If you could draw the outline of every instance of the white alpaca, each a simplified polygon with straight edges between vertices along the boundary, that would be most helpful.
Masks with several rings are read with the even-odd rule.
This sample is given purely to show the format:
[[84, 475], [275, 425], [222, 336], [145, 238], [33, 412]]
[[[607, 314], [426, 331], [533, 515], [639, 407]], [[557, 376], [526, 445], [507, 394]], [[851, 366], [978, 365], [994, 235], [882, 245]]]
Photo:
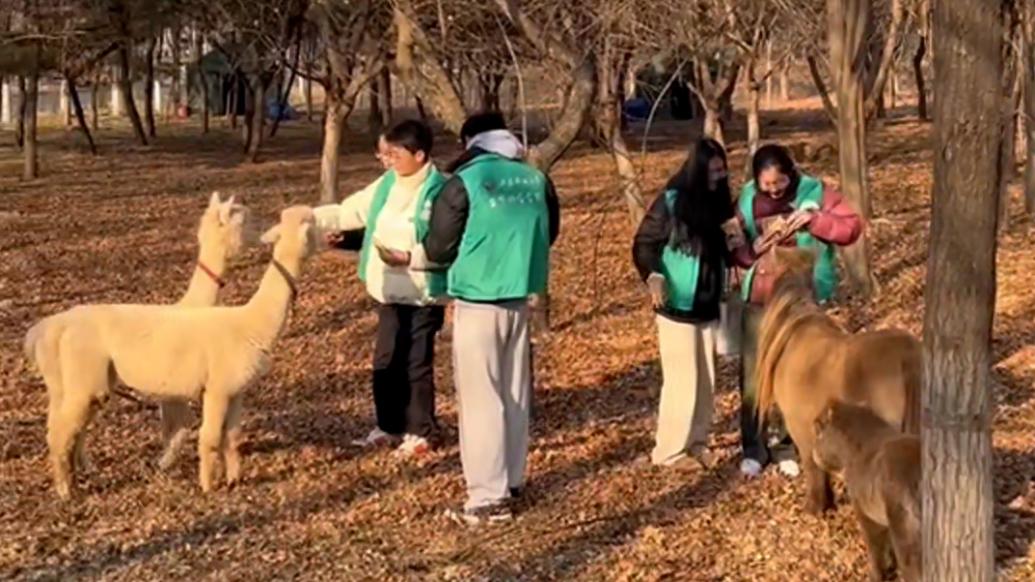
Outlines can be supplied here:
[[[199, 250], [197, 263], [187, 289], [176, 305], [191, 307], [209, 307], [217, 304], [219, 291], [225, 284], [223, 277], [229, 260], [238, 254], [245, 247], [253, 243], [248, 208], [236, 203], [233, 196], [223, 203], [218, 192], [214, 192], [201, 219], [198, 231]], [[166, 470], [172, 466], [194, 423], [194, 416], [187, 400], [167, 399], [159, 403], [164, 450], [158, 462], [159, 469]]]
[[[218, 192], [213, 192], [208, 205], [201, 218], [198, 230], [199, 252], [195, 268], [187, 290], [176, 305], [189, 306], [213, 306], [217, 301], [219, 291], [224, 284], [223, 277], [228, 261], [254, 241], [249, 211], [245, 206], [235, 203], [234, 195], [224, 202]], [[163, 440], [166, 445], [164, 453], [158, 465], [164, 469], [171, 466], [193, 423], [193, 414], [186, 400], [169, 399], [159, 402], [161, 415]], [[30, 330], [29, 339], [34, 338], [33, 334], [43, 334], [31, 341], [48, 345], [57, 345], [64, 330], [61, 320]], [[61, 377], [60, 361], [49, 361], [37, 362], [44, 377], [50, 376], [53, 382], [58, 383]], [[88, 465], [83, 450], [83, 438], [78, 438], [75, 444], [75, 460], [81, 470]], [[31, 361], [35, 359], [34, 354], [28, 354]]]
[[[83, 305], [44, 319], [30, 330], [26, 339], [26, 353], [39, 365], [49, 392], [48, 443], [57, 494], [66, 499], [70, 496], [73, 473], [72, 449], [91, 417], [94, 407], [105, 399], [118, 379], [140, 392], [160, 398], [202, 399], [202, 420], [199, 436], [199, 484], [206, 493], [212, 489], [217, 452], [223, 457], [228, 485], [240, 479], [239, 431], [242, 393], [262, 376], [269, 366], [270, 352], [283, 327], [296, 291], [295, 283], [305, 259], [316, 251], [312, 210], [307, 207], [293, 207], [282, 211], [280, 223], [263, 235], [263, 241], [274, 243], [273, 258], [256, 293], [246, 305], [231, 307], [200, 307], [132, 305]], [[43, 341], [51, 325], [64, 327], [58, 342]], [[49, 372], [59, 368], [58, 376]]]

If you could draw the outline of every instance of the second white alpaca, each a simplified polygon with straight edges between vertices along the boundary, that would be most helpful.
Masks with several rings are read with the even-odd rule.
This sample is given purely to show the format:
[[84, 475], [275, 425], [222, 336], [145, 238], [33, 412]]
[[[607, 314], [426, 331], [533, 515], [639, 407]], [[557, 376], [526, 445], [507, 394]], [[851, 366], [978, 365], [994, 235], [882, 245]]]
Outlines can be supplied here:
[[[26, 354], [39, 368], [48, 388], [49, 402], [47, 437], [56, 491], [61, 498], [70, 498], [74, 471], [72, 453], [96, 406], [105, 400], [117, 379], [144, 394], [161, 398], [202, 399], [202, 422], [199, 434], [199, 481], [203, 492], [212, 490], [217, 454], [223, 457], [228, 485], [240, 478], [238, 443], [242, 395], [268, 369], [272, 348], [282, 330], [297, 289], [296, 282], [304, 262], [317, 247], [312, 210], [307, 207], [293, 207], [282, 211], [280, 223], [263, 235], [263, 241], [274, 244], [272, 260], [255, 295], [244, 306], [193, 308], [178, 306], [129, 305], [102, 305], [80, 306], [42, 320], [29, 330], [25, 343]], [[49, 341], [48, 326], [62, 325], [58, 341]]]

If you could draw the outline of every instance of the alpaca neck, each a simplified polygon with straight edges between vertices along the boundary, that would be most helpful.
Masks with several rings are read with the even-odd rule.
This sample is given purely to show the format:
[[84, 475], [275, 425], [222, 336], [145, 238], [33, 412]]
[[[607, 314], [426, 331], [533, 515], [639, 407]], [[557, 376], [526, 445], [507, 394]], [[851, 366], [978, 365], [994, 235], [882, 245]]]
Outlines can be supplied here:
[[[222, 280], [226, 267], [226, 254], [222, 248], [216, 248], [217, 245], [202, 243], [189, 285], [185, 293], [178, 302], [179, 305], [192, 306], [211, 306], [216, 305], [220, 288], [219, 280]], [[210, 274], [204, 271], [206, 267], [212, 273]]]
[[294, 299], [295, 285], [301, 270], [301, 260], [296, 256], [291, 256], [274, 248], [274, 259], [267, 268], [258, 289], [244, 308], [250, 327], [252, 339], [263, 349], [271, 349], [283, 328]]

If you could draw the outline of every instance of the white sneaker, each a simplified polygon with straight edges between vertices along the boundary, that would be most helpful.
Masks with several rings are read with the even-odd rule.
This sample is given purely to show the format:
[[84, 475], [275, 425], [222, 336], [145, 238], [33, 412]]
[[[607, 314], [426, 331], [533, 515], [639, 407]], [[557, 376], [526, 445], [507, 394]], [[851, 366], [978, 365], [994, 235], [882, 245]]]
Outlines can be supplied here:
[[355, 439], [350, 443], [354, 446], [367, 448], [381, 446], [390, 443], [394, 437], [377, 427], [375, 427], [367, 436], [361, 439]]
[[396, 450], [397, 455], [409, 457], [422, 456], [430, 452], [431, 448], [429, 441], [426, 438], [415, 435], [407, 434], [403, 436], [403, 441]]
[[763, 467], [759, 461], [751, 458], [744, 458], [740, 465], [740, 471], [743, 476], [751, 478], [757, 477], [762, 473]]
[[801, 472], [800, 465], [794, 460], [789, 459], [778, 462], [778, 469], [780, 473], [789, 478], [795, 478], [799, 476]]

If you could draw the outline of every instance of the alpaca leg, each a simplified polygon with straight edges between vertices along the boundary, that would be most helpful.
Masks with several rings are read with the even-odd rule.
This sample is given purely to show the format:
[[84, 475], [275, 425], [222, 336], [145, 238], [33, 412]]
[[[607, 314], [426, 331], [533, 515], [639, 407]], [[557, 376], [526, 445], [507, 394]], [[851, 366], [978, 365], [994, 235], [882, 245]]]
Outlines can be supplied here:
[[59, 497], [66, 500], [70, 498], [72, 483], [74, 475], [74, 466], [72, 462], [73, 449], [80, 434], [89, 419], [91, 403], [89, 397], [78, 396], [73, 398], [65, 396], [62, 400], [60, 408], [49, 420], [48, 433], [47, 437], [55, 487]]
[[204, 493], [212, 490], [217, 455], [221, 447], [223, 428], [229, 402], [226, 396], [216, 390], [206, 390], [203, 400], [202, 422], [199, 434], [198, 450], [199, 454], [199, 482]]
[[85, 443], [86, 427], [94, 418], [98, 407], [98, 403], [92, 400], [86, 408], [86, 416], [83, 422], [83, 428], [77, 434], [74, 440], [74, 462], [75, 472], [81, 475], [93, 472], [92, 464], [85, 453]]
[[242, 407], [242, 395], [238, 394], [230, 399], [225, 421], [222, 445], [222, 450], [226, 475], [227, 486], [233, 486], [240, 479], [241, 461], [239, 449], [241, 438], [241, 430], [240, 426]]
[[163, 440], [165, 448], [159, 460], [158, 465], [161, 470], [166, 471], [172, 467], [189, 435], [192, 422], [192, 413], [188, 402], [184, 400], [164, 400], [159, 403], [160, 409]]

